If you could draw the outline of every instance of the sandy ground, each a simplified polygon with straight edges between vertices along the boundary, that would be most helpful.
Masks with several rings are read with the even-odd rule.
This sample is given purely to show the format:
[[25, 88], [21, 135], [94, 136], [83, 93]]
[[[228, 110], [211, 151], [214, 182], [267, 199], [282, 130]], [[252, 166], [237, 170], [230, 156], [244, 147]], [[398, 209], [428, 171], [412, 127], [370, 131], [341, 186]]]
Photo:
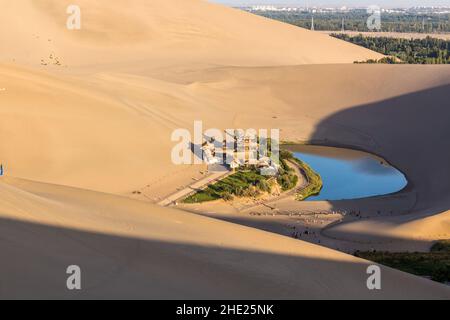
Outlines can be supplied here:
[[[369, 58], [376, 58], [382, 56], [366, 49], [302, 29], [237, 10], [200, 0], [156, 0], [152, 1], [140, 0], [127, 1], [119, 0], [112, 5], [106, 0], [95, 1], [81, 0], [77, 1], [82, 13], [82, 30], [75, 31], [66, 29], [66, 8], [73, 3], [68, 0], [18, 0], [6, 4], [2, 11], [2, 23], [10, 27], [0, 30], [0, 59], [4, 62], [16, 62], [22, 64], [41, 66], [41, 59], [46, 65], [41, 68], [69, 71], [77, 66], [87, 72], [97, 70], [133, 70], [133, 74], [146, 72], [150, 68], [164, 68], [175, 65], [190, 69], [193, 64], [254, 66], [277, 65], [290, 65], [308, 63], [351, 63]], [[59, 59], [61, 66], [54, 66], [54, 59], [50, 59], [50, 54]], [[16, 18], [20, 12], [20, 19]]]
[[[111, 195], [11, 178], [0, 178], [0, 219], [2, 263], [0, 267], [2, 276], [0, 298], [21, 298], [188, 298], [231, 298], [235, 299], [252, 298], [290, 299], [297, 298], [353, 298], [357, 299], [400, 298], [432, 298], [449, 299], [450, 291], [446, 286], [387, 268], [382, 269], [384, 287], [379, 291], [369, 291], [366, 287], [366, 272], [369, 262], [328, 249], [269, 233], [176, 210], [158, 207], [147, 203]], [[84, 281], [82, 291], [70, 292], [65, 287], [65, 271], [68, 265], [80, 265]]]
[[[323, 298], [434, 297], [449, 298], [449, 289], [429, 281], [386, 269], [386, 289], [378, 293], [369, 292], [365, 286], [364, 261], [303, 241], [240, 226], [249, 217], [263, 222], [251, 226], [291, 236], [284, 227], [265, 224], [263, 215], [240, 213], [234, 224], [137, 201], [156, 202], [204, 177], [205, 166], [177, 166], [171, 163], [172, 131], [179, 128], [192, 129], [194, 120], [202, 120], [205, 128], [280, 128], [283, 140], [304, 141], [360, 148], [380, 155], [407, 174], [411, 186], [398, 196], [354, 202], [316, 203], [306, 209], [311, 213], [324, 210], [339, 212], [330, 218], [334, 222], [342, 211], [361, 211], [365, 219], [381, 211], [381, 220], [358, 219], [325, 231], [330, 247], [350, 252], [360, 240], [389, 244], [392, 238], [402, 238], [406, 248], [419, 241], [422, 249], [436, 239], [448, 235], [448, 212], [450, 201], [450, 153], [448, 143], [450, 68], [446, 66], [418, 66], [352, 65], [353, 61], [379, 57], [376, 53], [319, 34], [202, 1], [188, 0], [95, 2], [82, 0], [83, 29], [76, 32], [65, 30], [65, 8], [69, 1], [43, 0], [9, 2], [1, 11], [2, 21], [10, 27], [0, 29], [0, 158], [8, 177], [0, 182], [1, 231], [0, 297], [73, 297], [63, 289], [66, 265], [77, 263], [87, 266], [89, 289], [80, 295], [90, 297], [178, 297]], [[285, 199], [279, 203], [280, 211], [301, 211], [304, 204]], [[54, 65], [50, 56], [57, 56], [62, 65]], [[225, 207], [224, 215], [236, 212]]]

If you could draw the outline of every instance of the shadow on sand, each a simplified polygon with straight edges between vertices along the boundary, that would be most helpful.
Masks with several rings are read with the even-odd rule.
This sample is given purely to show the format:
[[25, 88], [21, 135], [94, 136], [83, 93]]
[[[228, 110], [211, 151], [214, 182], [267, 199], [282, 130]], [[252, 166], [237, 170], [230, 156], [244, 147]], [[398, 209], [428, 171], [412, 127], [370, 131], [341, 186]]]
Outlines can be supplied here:
[[[77, 299], [90, 298], [201, 299], [241, 299], [360, 298], [375, 299], [389, 297], [421, 297], [434, 296], [449, 297], [450, 292], [445, 289], [429, 281], [417, 278], [413, 279], [408, 275], [388, 269], [383, 272], [386, 280], [382, 291], [370, 291], [366, 289], [367, 263], [306, 257], [298, 248], [288, 255], [228, 248], [221, 245], [209, 246], [116, 236], [5, 219], [0, 219], [0, 250], [1, 254], [0, 275], [0, 298], [72, 298]], [[66, 289], [66, 268], [71, 265], [78, 265], [82, 271], [82, 291], [70, 291]], [[418, 287], [413, 291], [390, 280], [395, 278], [399, 281], [414, 281]]]
[[[412, 210], [430, 210], [436, 213], [444, 211], [450, 208], [450, 178], [450, 84], [400, 96], [370, 104], [353, 107], [334, 114], [322, 120], [316, 127], [315, 131], [310, 137], [310, 143], [328, 146], [345, 147], [366, 151], [380, 156], [405, 173], [410, 184], [403, 192], [414, 191], [418, 193], [417, 202]], [[333, 208], [337, 211], [348, 205], [349, 201], [331, 201]]]
[[[420, 218], [446, 211], [450, 208], [450, 85], [445, 85], [392, 98], [374, 103], [352, 107], [328, 116], [318, 123], [313, 133], [309, 138], [309, 143], [313, 144], [354, 149], [378, 155], [403, 172], [407, 177], [409, 184], [405, 189], [395, 194], [364, 199], [333, 201], [327, 201], [331, 206], [331, 211], [356, 213], [359, 218], [373, 217], [388, 217], [402, 214], [421, 213]], [[249, 218], [234, 216], [220, 217], [220, 219], [286, 235], [286, 229], [274, 222], [262, 222]], [[363, 234], [352, 234], [356, 238], [365, 238]], [[424, 247], [421, 241], [411, 240]], [[391, 241], [400, 241], [400, 239], [383, 239]], [[416, 216], [412, 216], [410, 221], [414, 221]]]

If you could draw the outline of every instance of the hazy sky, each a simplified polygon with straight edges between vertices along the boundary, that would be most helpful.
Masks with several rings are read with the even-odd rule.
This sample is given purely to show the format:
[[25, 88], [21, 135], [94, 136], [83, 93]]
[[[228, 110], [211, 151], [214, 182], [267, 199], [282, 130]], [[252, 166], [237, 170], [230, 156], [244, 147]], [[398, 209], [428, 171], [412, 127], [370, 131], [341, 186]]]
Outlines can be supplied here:
[[209, 1], [232, 5], [240, 5], [263, 4], [297, 5], [304, 6], [307, 4], [311, 6], [315, 5], [328, 6], [360, 6], [377, 5], [387, 7], [401, 7], [424, 6], [450, 6], [450, 0], [211, 0]]

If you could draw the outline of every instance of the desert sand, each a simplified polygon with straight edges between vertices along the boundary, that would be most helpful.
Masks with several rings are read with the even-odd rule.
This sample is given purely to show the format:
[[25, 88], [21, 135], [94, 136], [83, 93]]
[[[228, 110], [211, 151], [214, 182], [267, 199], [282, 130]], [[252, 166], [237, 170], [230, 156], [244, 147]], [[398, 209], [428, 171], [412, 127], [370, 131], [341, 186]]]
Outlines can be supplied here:
[[77, 1], [82, 13], [82, 30], [67, 30], [66, 25], [67, 16], [66, 9], [72, 2], [68, 1], [42, 0], [37, 1], [19, 0], [5, 5], [2, 11], [2, 24], [9, 27], [1, 30], [0, 58], [4, 62], [14, 62], [30, 65], [40, 64], [41, 59], [52, 64], [49, 58], [51, 54], [59, 58], [61, 69], [65, 66], [82, 68], [89, 72], [96, 70], [133, 70], [133, 73], [141, 73], [151, 68], [160, 68], [177, 65], [186, 68], [192, 68], [191, 64], [198, 65], [234, 65], [245, 66], [290, 65], [308, 63], [351, 63], [369, 58], [377, 58], [382, 56], [360, 47], [319, 34], [215, 4], [200, 0], [151, 0], [116, 1], [112, 6], [108, 1], [100, 0], [94, 4], [88, 0]]
[[[449, 298], [448, 287], [383, 267], [384, 291], [369, 291], [366, 287], [366, 269], [371, 263], [332, 250], [269, 233], [187, 213], [117, 196], [12, 178], [1, 178], [0, 185], [2, 196], [0, 201], [1, 215], [2, 289], [1, 296], [11, 298], [175, 298], [271, 298], [352, 298], [356, 299], [403, 298]], [[82, 267], [85, 287], [81, 292], [70, 292], [65, 287], [64, 272], [67, 266], [76, 263]]]
[[[348, 210], [355, 207], [371, 216], [373, 211], [393, 209], [408, 218], [389, 217], [397, 224], [385, 220], [377, 238], [425, 239], [424, 247], [441, 237], [449, 238], [448, 213], [450, 202], [450, 150], [448, 146], [449, 126], [450, 68], [446, 66], [421, 66], [353, 65], [353, 61], [381, 57], [377, 53], [316, 33], [199, 0], [117, 1], [80, 1], [84, 20], [81, 31], [69, 31], [65, 27], [67, 1], [45, 0], [20, 0], [8, 3], [1, 11], [2, 22], [9, 27], [0, 29], [0, 90], [0, 161], [4, 164], [7, 176], [0, 179], [0, 224], [1, 232], [0, 297], [97, 298], [110, 297], [183, 298], [450, 298], [449, 287], [383, 267], [384, 287], [380, 292], [367, 291], [365, 268], [371, 263], [311, 243], [268, 232], [239, 225], [238, 219], [231, 223], [171, 208], [159, 208], [156, 203], [205, 175], [205, 166], [177, 166], [171, 163], [171, 132], [178, 128], [192, 129], [193, 120], [202, 120], [207, 128], [280, 128], [283, 140], [353, 147], [376, 153], [406, 173], [411, 184], [404, 193], [391, 197], [354, 202], [316, 203], [310, 210]], [[350, 221], [325, 231], [331, 240], [348, 242], [374, 238], [373, 221]], [[86, 269], [86, 289], [75, 295], [65, 289], [65, 267], [75, 263]], [[279, 205], [292, 210], [302, 210], [303, 204], [286, 199]]]

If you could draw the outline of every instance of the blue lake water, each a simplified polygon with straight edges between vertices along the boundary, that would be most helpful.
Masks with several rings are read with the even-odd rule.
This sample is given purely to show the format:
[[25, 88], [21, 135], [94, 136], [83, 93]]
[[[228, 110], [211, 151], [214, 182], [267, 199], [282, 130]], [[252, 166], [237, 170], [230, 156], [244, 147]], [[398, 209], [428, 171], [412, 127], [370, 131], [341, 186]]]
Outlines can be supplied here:
[[311, 197], [305, 201], [333, 200], [356, 199], [374, 196], [390, 194], [401, 190], [408, 185], [407, 179], [400, 171], [386, 163], [383, 159], [377, 157], [363, 152], [345, 149], [313, 146], [297, 146], [292, 150], [296, 157], [309, 164], [315, 171], [321, 175], [324, 187], [318, 196]]

